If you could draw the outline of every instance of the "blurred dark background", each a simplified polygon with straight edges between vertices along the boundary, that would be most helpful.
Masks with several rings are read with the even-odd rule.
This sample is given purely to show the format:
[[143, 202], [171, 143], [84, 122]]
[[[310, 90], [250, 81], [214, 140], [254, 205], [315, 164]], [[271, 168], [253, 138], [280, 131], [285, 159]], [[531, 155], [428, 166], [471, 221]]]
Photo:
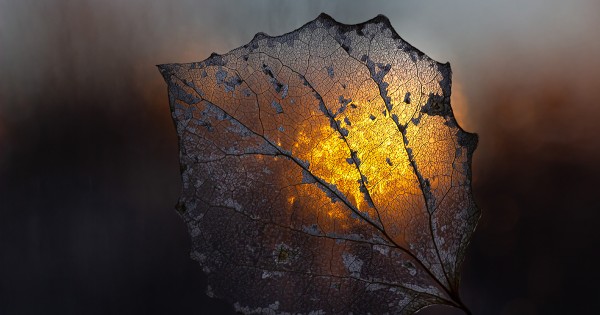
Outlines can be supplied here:
[[[383, 12], [403, 38], [440, 62], [450, 61], [454, 70], [453, 105], [458, 121], [468, 131], [479, 133], [480, 139], [473, 166], [475, 195], [483, 214], [463, 268], [461, 295], [474, 314], [563, 314], [592, 313], [600, 309], [600, 297], [598, 264], [600, 203], [597, 180], [600, 175], [600, 103], [596, 94], [600, 88], [600, 5], [594, 1], [454, 1], [382, 1], [368, 4], [356, 1], [110, 1], [0, 1], [0, 314], [232, 314], [231, 305], [204, 296], [206, 281], [198, 265], [190, 259], [187, 229], [174, 210], [180, 187], [176, 134], [169, 114], [166, 87], [154, 64], [201, 61], [213, 51], [224, 53], [248, 42], [259, 30], [274, 35], [290, 32], [324, 11], [342, 23], [359, 23]], [[421, 314], [461, 314], [446, 307], [432, 307]]]

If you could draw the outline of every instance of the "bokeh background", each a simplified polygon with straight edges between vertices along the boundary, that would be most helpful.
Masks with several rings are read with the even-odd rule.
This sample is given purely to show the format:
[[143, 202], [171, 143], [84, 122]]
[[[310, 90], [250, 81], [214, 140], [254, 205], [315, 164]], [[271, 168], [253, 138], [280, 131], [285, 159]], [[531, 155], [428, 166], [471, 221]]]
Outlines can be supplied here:
[[[198, 265], [189, 258], [189, 241], [185, 226], [173, 209], [181, 186], [176, 135], [169, 113], [166, 86], [154, 65], [162, 63], [201, 61], [214, 52], [223, 53], [249, 42], [257, 31], [277, 35], [296, 29], [323, 11], [344, 23], [360, 23], [383, 12], [403, 38], [440, 62], [450, 61], [454, 74], [452, 106], [462, 127], [481, 136], [473, 165], [475, 198], [484, 213], [463, 266], [461, 295], [474, 314], [572, 314], [597, 312], [600, 308], [599, 235], [600, 207], [600, 101], [600, 2], [591, 0], [423, 1], [283, 1], [176, 0], [170, 1], [112, 0], [16, 1], [0, 0], [0, 314], [234, 314], [230, 304], [204, 296], [206, 281]], [[432, 307], [421, 314], [461, 314], [447, 307]]]

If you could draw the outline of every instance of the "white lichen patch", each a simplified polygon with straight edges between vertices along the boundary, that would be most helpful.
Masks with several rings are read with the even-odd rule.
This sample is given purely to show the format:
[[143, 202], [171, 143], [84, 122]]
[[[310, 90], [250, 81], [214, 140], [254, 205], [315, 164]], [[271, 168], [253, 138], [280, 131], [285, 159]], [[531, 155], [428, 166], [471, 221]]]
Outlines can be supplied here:
[[381, 290], [387, 288], [388, 288], [388, 286], [376, 283], [371, 283], [373, 284], [368, 284], [366, 288], [367, 291], [374, 291]]
[[224, 205], [227, 207], [234, 209], [239, 212], [240, 211], [242, 210], [242, 205], [235, 200], [231, 199], [233, 198], [229, 198], [225, 200]]
[[388, 256], [390, 251], [390, 247], [389, 246], [381, 245], [375, 245], [374, 244], [373, 249], [381, 254], [381, 255]]
[[353, 276], [359, 277], [360, 275], [361, 270], [363, 266], [364, 262], [356, 256], [349, 253], [342, 253], [342, 260], [344, 265], [351, 274]]
[[317, 225], [318, 224], [313, 224], [309, 226], [303, 226], [302, 230], [306, 233], [310, 234], [311, 235], [320, 235], [321, 233]]
[[263, 279], [272, 278], [281, 277], [284, 275], [283, 272], [277, 271], [270, 271], [264, 270], [261, 277]]
[[206, 290], [205, 292], [208, 297], [213, 298], [215, 297], [212, 287], [209, 285], [208, 285]]

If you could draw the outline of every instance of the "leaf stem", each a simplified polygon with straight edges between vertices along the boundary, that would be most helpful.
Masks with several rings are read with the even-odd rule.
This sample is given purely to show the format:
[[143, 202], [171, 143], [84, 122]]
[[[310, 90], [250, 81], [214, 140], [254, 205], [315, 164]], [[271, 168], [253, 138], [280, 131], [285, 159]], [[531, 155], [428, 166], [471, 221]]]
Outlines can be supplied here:
[[458, 308], [464, 311], [466, 315], [471, 315], [473, 314], [470, 310], [462, 301], [459, 296], [455, 296], [457, 297], [453, 297], [456, 303], [457, 301], [458, 305]]

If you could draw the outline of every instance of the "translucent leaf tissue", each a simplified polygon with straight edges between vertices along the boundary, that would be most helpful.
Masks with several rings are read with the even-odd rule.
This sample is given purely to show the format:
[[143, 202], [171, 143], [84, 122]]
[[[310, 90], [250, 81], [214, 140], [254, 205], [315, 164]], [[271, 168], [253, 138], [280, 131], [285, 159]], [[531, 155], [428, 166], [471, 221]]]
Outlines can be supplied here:
[[323, 14], [293, 32], [274, 37], [259, 32], [251, 42], [224, 55], [214, 54], [202, 62], [160, 65], [159, 69], [168, 85], [170, 106], [179, 139], [183, 189], [177, 208], [187, 225], [192, 238], [192, 256], [208, 275], [208, 294], [231, 302], [240, 313], [252, 314], [411, 314], [430, 304], [448, 304], [469, 312], [459, 296], [459, 272], [466, 248], [480, 216], [471, 193], [471, 162], [478, 136], [463, 131], [455, 120], [450, 104], [451, 84], [450, 65], [436, 62], [400, 38], [386, 17], [380, 15], [362, 24], [344, 25]]

